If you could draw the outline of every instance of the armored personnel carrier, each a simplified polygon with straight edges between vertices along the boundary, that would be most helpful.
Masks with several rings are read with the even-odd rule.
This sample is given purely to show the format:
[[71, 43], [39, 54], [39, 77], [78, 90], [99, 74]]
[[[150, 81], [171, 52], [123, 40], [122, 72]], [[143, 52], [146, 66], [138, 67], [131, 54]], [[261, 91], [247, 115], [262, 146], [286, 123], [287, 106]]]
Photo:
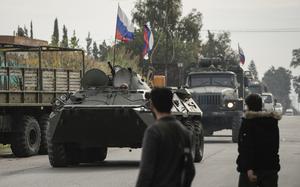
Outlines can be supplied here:
[[[63, 167], [74, 164], [95, 162], [105, 160], [108, 147], [119, 147], [140, 148], [142, 144], [143, 135], [146, 128], [153, 123], [155, 119], [149, 107], [149, 102], [147, 98], [151, 90], [141, 77], [130, 69], [126, 69], [121, 67], [113, 67], [109, 64], [112, 74], [110, 77], [100, 70], [93, 69], [86, 72], [81, 81], [82, 89], [74, 94], [61, 96], [54, 102], [53, 111], [50, 116], [50, 124], [47, 135], [48, 139], [48, 151], [50, 164], [54, 167]], [[193, 153], [195, 162], [200, 162], [203, 156], [203, 132], [201, 123], [200, 123], [202, 112], [186, 89], [174, 89], [172, 114], [176, 116], [186, 127], [190, 129], [193, 135]]]

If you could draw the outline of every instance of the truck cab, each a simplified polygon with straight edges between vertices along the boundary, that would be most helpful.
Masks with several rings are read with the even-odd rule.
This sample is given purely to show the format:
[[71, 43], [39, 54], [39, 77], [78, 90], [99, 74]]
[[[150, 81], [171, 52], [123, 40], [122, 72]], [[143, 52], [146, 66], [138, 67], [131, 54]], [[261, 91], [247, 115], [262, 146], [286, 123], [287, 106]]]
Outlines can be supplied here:
[[274, 111], [275, 109], [275, 100], [272, 93], [262, 93], [263, 109], [264, 110], [270, 112]]
[[[244, 79], [243, 70], [237, 65], [229, 65], [226, 67], [220, 67], [219, 64], [223, 65], [227, 63], [219, 60], [206, 61], [203, 63], [199, 63], [188, 75], [186, 81], [186, 86], [190, 89], [194, 99], [203, 112], [203, 119], [202, 119], [204, 131], [206, 136], [211, 136], [216, 131], [227, 129], [232, 129], [232, 141], [237, 143], [242, 114], [244, 107], [244, 103], [243, 99], [244, 95]], [[220, 68], [214, 68], [218, 66]]]

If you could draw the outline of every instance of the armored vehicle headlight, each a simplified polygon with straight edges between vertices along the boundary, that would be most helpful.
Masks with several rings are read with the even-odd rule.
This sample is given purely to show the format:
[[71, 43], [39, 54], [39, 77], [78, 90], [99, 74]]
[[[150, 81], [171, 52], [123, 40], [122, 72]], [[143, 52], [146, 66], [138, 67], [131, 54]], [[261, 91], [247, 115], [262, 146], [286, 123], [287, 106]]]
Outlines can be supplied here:
[[60, 96], [60, 99], [64, 101], [68, 100], [67, 99], [66, 94], [65, 96], [64, 94]]
[[61, 104], [62, 103], [58, 100], [56, 100], [55, 103], [56, 106], [60, 106]]
[[227, 105], [228, 108], [233, 108], [234, 107], [234, 103], [232, 102], [228, 102]]

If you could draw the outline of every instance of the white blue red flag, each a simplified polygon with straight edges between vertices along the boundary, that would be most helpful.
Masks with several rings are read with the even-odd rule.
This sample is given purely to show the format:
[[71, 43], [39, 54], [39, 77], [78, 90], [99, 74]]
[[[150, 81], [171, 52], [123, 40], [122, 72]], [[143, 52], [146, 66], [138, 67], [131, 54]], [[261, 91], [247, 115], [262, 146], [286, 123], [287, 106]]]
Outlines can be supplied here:
[[148, 53], [148, 56], [151, 51], [153, 47], [154, 41], [153, 32], [152, 34], [151, 28], [149, 23], [148, 23], [144, 25], [144, 42], [143, 57], [145, 57]]
[[126, 42], [130, 41], [134, 39], [134, 28], [132, 24], [129, 20], [125, 13], [123, 11], [120, 7], [119, 5], [118, 8], [117, 21], [116, 28], [116, 32], [115, 37], [116, 39], [121, 41]]
[[245, 56], [243, 50], [239, 45], [238, 43], [238, 49], [240, 60], [240, 62], [243, 66], [245, 62]]

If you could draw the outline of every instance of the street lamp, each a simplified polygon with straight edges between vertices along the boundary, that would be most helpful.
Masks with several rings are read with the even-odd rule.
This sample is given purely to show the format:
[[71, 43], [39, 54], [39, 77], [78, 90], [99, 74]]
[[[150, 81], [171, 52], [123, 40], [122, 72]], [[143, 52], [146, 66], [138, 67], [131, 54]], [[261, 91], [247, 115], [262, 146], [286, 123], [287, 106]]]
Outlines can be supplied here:
[[183, 63], [177, 63], [177, 66], [179, 70], [179, 75], [178, 86], [179, 88], [182, 84], [182, 79], [181, 81], [182, 77], [182, 71]]

